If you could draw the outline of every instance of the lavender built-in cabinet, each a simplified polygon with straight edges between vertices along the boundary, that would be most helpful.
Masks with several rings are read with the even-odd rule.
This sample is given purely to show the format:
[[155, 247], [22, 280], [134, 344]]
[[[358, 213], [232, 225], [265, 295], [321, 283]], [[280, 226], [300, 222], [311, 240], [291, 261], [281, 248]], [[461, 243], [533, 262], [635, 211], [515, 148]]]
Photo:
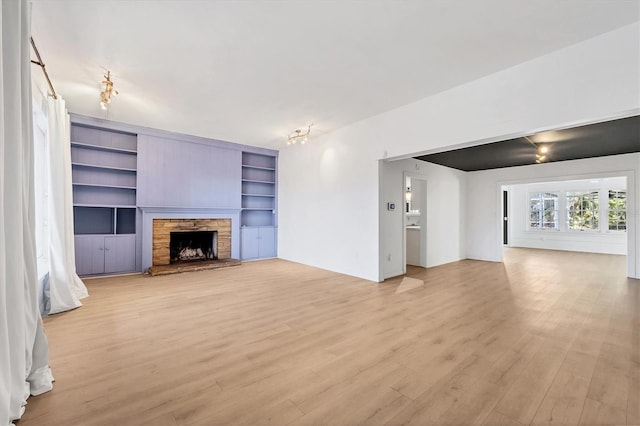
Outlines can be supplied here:
[[76, 268], [79, 275], [90, 275], [132, 272], [136, 271], [136, 234], [137, 134], [74, 123], [71, 127], [71, 147], [74, 226], [76, 253]]
[[76, 251], [76, 268], [78, 274], [84, 276], [88, 275], [122, 273], [134, 271], [136, 262], [135, 249], [135, 235], [76, 235], [75, 241]]
[[241, 224], [241, 259], [245, 260], [276, 257], [277, 253], [276, 235], [277, 213], [276, 204], [277, 184], [276, 179], [277, 173], [277, 157], [257, 153], [245, 152], [242, 155], [242, 201]]
[[275, 257], [277, 252], [276, 234], [277, 226], [277, 151], [112, 122], [72, 114], [71, 139], [76, 267], [81, 276], [133, 272], [144, 272], [151, 257], [151, 225], [144, 222], [150, 217], [207, 216], [232, 218], [232, 254], [244, 260]]

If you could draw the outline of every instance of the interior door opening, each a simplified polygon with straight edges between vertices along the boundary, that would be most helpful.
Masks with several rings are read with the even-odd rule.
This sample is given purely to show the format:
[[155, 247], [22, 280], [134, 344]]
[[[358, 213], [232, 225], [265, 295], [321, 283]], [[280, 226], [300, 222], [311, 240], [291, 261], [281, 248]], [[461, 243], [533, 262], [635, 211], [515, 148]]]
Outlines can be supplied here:
[[405, 267], [405, 272], [409, 266], [427, 267], [427, 219], [426, 215], [427, 209], [427, 181], [422, 177], [410, 176], [406, 175], [404, 181], [404, 200], [405, 204], [404, 213]]
[[[500, 186], [501, 200], [500, 216], [502, 239], [499, 250], [509, 247], [581, 252], [628, 256], [634, 242], [633, 234], [629, 229], [631, 215], [627, 214], [634, 195], [632, 182], [625, 176], [595, 175], [587, 178], [524, 182]], [[628, 264], [629, 276], [633, 274], [633, 268]]]
[[508, 197], [508, 191], [503, 188], [503, 245], [508, 247], [509, 243], [508, 233], [509, 223], [508, 212], [509, 208]]

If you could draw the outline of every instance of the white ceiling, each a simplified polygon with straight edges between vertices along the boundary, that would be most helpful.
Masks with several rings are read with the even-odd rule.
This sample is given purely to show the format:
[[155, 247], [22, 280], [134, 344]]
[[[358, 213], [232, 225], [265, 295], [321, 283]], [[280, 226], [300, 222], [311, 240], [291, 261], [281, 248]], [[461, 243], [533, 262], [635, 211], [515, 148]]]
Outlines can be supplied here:
[[170, 0], [154, 1], [54, 0], [34, 0], [31, 31], [56, 89], [66, 100], [70, 112], [107, 119], [98, 102], [103, 71], [110, 68], [120, 95], [114, 100], [107, 116], [112, 120], [252, 145], [282, 148], [289, 132], [313, 122], [312, 134], [324, 133], [534, 58], [639, 20], [640, 0], [481, 0], [356, 1], [352, 0], [245, 1]]

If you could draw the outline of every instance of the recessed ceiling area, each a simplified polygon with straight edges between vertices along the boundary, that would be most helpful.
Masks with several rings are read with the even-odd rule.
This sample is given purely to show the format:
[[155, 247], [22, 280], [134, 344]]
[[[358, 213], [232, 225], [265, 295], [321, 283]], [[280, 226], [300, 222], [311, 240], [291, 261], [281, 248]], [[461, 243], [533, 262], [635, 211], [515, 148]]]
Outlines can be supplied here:
[[[597, 1], [571, 0], [513, 1], [509, 0], [303, 1], [293, 0], [271, 1], [256, 0], [236, 1], [168, 0], [150, 1], [68, 0], [34, 0], [32, 10], [32, 33], [54, 85], [72, 113], [166, 130], [257, 146], [285, 148], [288, 133], [314, 122], [313, 137], [410, 103], [636, 22], [640, 12], [638, 0]], [[108, 69], [120, 94], [106, 112], [100, 109], [100, 83]]]
[[464, 171], [475, 171], [536, 164], [536, 155], [541, 147], [548, 147], [543, 163], [606, 156], [636, 152], [640, 152], [640, 116], [625, 118], [561, 130], [542, 132], [528, 136], [460, 149], [414, 157], [419, 160], [425, 161]]

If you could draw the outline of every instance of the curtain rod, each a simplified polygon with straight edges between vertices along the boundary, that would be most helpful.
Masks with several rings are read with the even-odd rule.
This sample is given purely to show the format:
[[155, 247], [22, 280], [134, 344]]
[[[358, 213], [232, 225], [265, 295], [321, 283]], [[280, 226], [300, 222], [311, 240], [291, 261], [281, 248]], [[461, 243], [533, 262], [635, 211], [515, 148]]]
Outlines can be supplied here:
[[33, 37], [30, 37], [31, 44], [36, 55], [38, 61], [31, 60], [31, 63], [35, 64], [41, 67], [54, 99], [57, 99], [57, 95], [48, 74], [46, 70], [45, 65], [42, 61], [41, 57], [33, 39]]

